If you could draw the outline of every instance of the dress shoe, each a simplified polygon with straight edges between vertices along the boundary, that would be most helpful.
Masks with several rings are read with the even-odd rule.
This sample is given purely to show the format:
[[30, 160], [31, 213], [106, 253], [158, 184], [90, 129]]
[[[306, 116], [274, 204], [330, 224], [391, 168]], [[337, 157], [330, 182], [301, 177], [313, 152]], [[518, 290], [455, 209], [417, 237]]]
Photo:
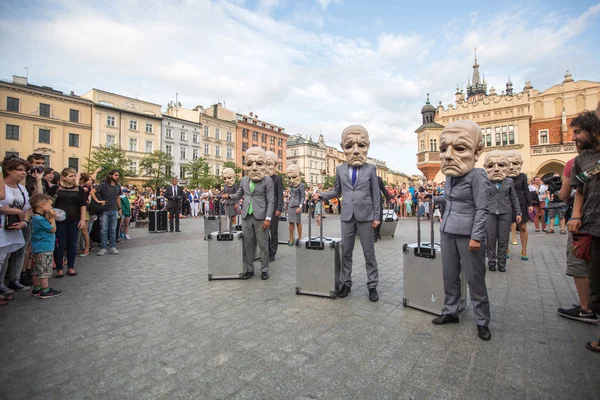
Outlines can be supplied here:
[[372, 288], [370, 289], [369, 290], [369, 298], [372, 302], [376, 302], [379, 300], [379, 296], [377, 291], [376, 288]]
[[181, 230], [177, 229], [176, 228], [175, 232], [183, 232]]
[[442, 325], [450, 323], [459, 323], [459, 317], [457, 316], [453, 316], [449, 314], [444, 314], [438, 317], [437, 317], [432, 320], [432, 323], [436, 325]]
[[496, 266], [494, 265], [489, 265], [488, 267], [489, 271], [496, 271]]
[[499, 266], [498, 269], [500, 272], [506, 272], [506, 267], [504, 266]]
[[175, 231], [171, 229], [170, 232], [171, 233], [173, 233]]
[[374, 238], [374, 243], [377, 243], [378, 239], [376, 235]]
[[249, 279], [254, 276], [254, 272], [246, 272], [242, 275], [241, 279], [242, 279], [246, 280]]
[[262, 280], [266, 280], [270, 277], [269, 276], [268, 272], [262, 272], [261, 274], [261, 278]]
[[275, 256], [270, 256], [269, 258], [269, 262], [274, 262], [275, 260]]
[[338, 297], [343, 298], [347, 297], [348, 295], [351, 291], [351, 287], [344, 284], [338, 293]]
[[478, 326], [478, 337], [483, 340], [485, 341], [489, 341], [491, 338], [491, 333], [488, 327], [486, 326]]

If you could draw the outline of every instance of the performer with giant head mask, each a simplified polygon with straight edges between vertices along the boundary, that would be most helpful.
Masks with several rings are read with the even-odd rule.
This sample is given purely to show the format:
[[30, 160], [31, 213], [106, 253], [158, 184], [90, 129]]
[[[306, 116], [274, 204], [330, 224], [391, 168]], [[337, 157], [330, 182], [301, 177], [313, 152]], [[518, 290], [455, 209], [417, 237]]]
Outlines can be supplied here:
[[289, 236], [289, 240], [288, 242], [289, 246], [293, 246], [296, 241], [294, 237], [294, 226], [296, 226], [298, 240], [302, 238], [302, 233], [301, 212], [306, 196], [304, 183], [300, 182], [302, 178], [300, 169], [298, 165], [293, 163], [288, 165], [286, 172], [286, 175], [289, 183], [290, 189], [288, 208]]
[[269, 260], [268, 237], [271, 220], [274, 213], [274, 195], [273, 182], [269, 176], [265, 176], [267, 160], [266, 152], [261, 147], [253, 147], [246, 150], [244, 168], [246, 175], [242, 179], [236, 194], [224, 194], [222, 198], [237, 201], [243, 197], [242, 220], [242, 230], [244, 238], [244, 273], [241, 279], [250, 279], [254, 274], [254, 267], [255, 251], [257, 242], [260, 248], [261, 270], [261, 279], [268, 279]]
[[342, 254], [341, 289], [337, 296], [344, 298], [350, 293], [352, 284], [351, 276], [353, 252], [356, 234], [359, 236], [363, 250], [367, 272], [367, 286], [369, 290], [369, 300], [376, 301], [380, 298], [377, 291], [378, 279], [378, 270], [374, 247], [374, 240], [373, 229], [380, 225], [380, 209], [381, 195], [376, 172], [376, 166], [366, 163], [370, 143], [368, 131], [362, 125], [351, 125], [344, 129], [341, 136], [341, 145], [346, 157], [346, 163], [337, 167], [334, 187], [332, 191], [313, 194], [314, 200], [323, 200], [327, 201], [335, 197], [342, 197], [341, 221], [342, 243]]
[[484, 165], [492, 184], [488, 189], [488, 205], [489, 213], [487, 218], [486, 231], [486, 236], [487, 244], [486, 249], [489, 271], [496, 271], [496, 266], [500, 272], [506, 272], [506, 266], [509, 235], [514, 215], [518, 224], [521, 220], [521, 212], [519, 203], [512, 179], [505, 177], [509, 167], [509, 160], [506, 152], [500, 151], [492, 151], [486, 154]]
[[[231, 195], [235, 194], [238, 190], [238, 186], [236, 183], [236, 174], [233, 168], [224, 168], [222, 172], [223, 186], [223, 194], [227, 194]], [[238, 205], [237, 207], [237, 202], [231, 199], [223, 200], [224, 205], [225, 215], [229, 216], [231, 223], [232, 227], [236, 225], [236, 220]]]
[[[534, 209], [531, 195], [527, 181], [527, 176], [521, 172], [523, 164], [523, 160], [521, 154], [516, 151], [506, 151], [509, 164], [507, 175], [513, 180], [513, 184], [516, 190], [520, 207], [521, 219], [519, 226], [519, 230], [521, 242], [521, 260], [528, 260], [527, 250], [528, 242], [528, 235], [527, 222], [530, 221], [529, 215], [533, 213]], [[517, 246], [516, 231], [517, 223], [514, 221], [511, 227], [512, 244]]]
[[273, 262], [278, 249], [278, 230], [279, 218], [283, 211], [283, 193], [284, 191], [282, 178], [276, 173], [278, 161], [277, 155], [271, 151], [266, 151], [266, 176], [270, 177], [273, 183], [274, 193], [274, 213], [271, 217], [269, 248], [269, 261]]
[[461, 268], [465, 272], [478, 328], [478, 335], [483, 341], [492, 338], [488, 326], [490, 319], [490, 309], [485, 277], [485, 230], [488, 214], [487, 193], [491, 183], [484, 169], [474, 167], [484, 148], [480, 126], [473, 121], [463, 120], [450, 123], [442, 131], [440, 138], [440, 150], [441, 170], [446, 175], [445, 196], [437, 196], [432, 199], [437, 203], [446, 202], [445, 210], [440, 229], [444, 287], [445, 295], [443, 314], [432, 321], [436, 325], [460, 322], [458, 317], [461, 295]]

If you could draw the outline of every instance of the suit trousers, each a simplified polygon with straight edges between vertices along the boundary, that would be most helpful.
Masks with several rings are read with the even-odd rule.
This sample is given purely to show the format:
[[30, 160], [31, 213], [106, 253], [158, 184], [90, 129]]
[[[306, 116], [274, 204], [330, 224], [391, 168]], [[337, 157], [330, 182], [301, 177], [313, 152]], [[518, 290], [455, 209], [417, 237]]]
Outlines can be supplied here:
[[489, 301], [485, 279], [486, 270], [485, 259], [485, 241], [482, 241], [480, 250], [473, 252], [469, 250], [470, 236], [462, 235], [457, 235], [441, 232], [441, 241], [443, 276], [445, 296], [443, 314], [458, 316], [461, 296], [461, 284], [460, 280], [461, 268], [465, 269], [465, 276], [467, 280], [471, 300], [477, 325], [488, 326], [490, 319], [490, 312]]
[[509, 238], [512, 221], [512, 213], [510, 214], [488, 214], [486, 225], [486, 237], [487, 242], [486, 251], [488, 262], [491, 265], [506, 266], [506, 258], [508, 247]]
[[258, 220], [252, 215], [247, 215], [242, 221], [242, 227], [244, 246], [243, 258], [244, 268], [244, 272], [254, 272], [254, 265], [256, 245], [258, 241], [260, 252], [261, 272], [268, 272], [269, 266], [269, 246], [268, 244], [269, 230], [263, 230], [262, 227], [264, 220]]
[[180, 229], [180, 219], [179, 219], [181, 211], [182, 203], [181, 201], [177, 201], [170, 204], [172, 205], [168, 207], [169, 215], [169, 220], [170, 230], [173, 231], [174, 227], [174, 220], [175, 222], [175, 229], [178, 230]]
[[356, 235], [358, 234], [363, 249], [363, 253], [365, 260], [367, 275], [367, 286], [369, 289], [378, 287], [378, 268], [375, 254], [374, 241], [374, 237], [372, 225], [372, 221], [359, 221], [353, 216], [351, 221], [341, 221], [342, 245], [342, 269], [340, 279], [342, 284], [352, 287], [352, 282], [351, 278], [353, 261], [353, 253]]
[[380, 220], [379, 218], [380, 223], [378, 227], [374, 229], [374, 233], [376, 237], [378, 237], [380, 236], [380, 232], [383, 221], [383, 200], [380, 207]]
[[279, 218], [274, 213], [271, 219], [270, 231], [269, 248], [269, 254], [272, 258], [276, 255], [278, 248], [278, 232]]

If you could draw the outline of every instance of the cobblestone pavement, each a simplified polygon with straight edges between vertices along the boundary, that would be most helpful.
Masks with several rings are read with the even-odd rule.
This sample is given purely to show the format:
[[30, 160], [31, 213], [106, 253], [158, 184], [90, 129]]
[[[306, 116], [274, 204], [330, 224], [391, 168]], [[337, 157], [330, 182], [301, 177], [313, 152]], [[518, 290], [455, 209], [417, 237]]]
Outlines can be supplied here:
[[[349, 297], [335, 300], [295, 295], [294, 249], [283, 244], [271, 269], [271, 279], [262, 282], [257, 276], [248, 281], [208, 281], [202, 220], [182, 220], [182, 233], [151, 234], [141, 229], [132, 230], [133, 240], [120, 244], [118, 256], [78, 258], [78, 276], [52, 281], [52, 285], [65, 291], [63, 297], [42, 301], [20, 292], [11, 304], [0, 308], [0, 352], [1, 356], [0, 397], [6, 399], [128, 399], [217, 399], [351, 399], [598, 399], [600, 368], [600, 356], [585, 349], [584, 344], [600, 333], [600, 327], [563, 319], [556, 314], [556, 308], [577, 302], [573, 281], [564, 275], [566, 236], [531, 233], [529, 262], [510, 257], [507, 273], [487, 273], [492, 314], [492, 341], [478, 340], [471, 307], [461, 314], [461, 323], [440, 327], [431, 324], [432, 315], [402, 306], [402, 243], [415, 242], [415, 220], [399, 221], [395, 238], [386, 238], [375, 245], [380, 269], [380, 301], [372, 304], [367, 297], [365, 268], [360, 246], [355, 247], [354, 287]], [[326, 234], [339, 236], [339, 219], [331, 216], [326, 219]]]

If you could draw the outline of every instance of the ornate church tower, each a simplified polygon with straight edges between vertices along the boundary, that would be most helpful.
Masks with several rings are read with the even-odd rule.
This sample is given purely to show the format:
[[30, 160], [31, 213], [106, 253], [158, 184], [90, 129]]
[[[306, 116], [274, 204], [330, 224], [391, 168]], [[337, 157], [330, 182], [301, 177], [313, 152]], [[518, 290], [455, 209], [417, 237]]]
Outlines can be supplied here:
[[422, 119], [422, 125], [415, 131], [418, 135], [418, 143], [417, 166], [420, 171], [426, 176], [427, 180], [433, 180], [440, 169], [439, 140], [443, 126], [435, 122], [436, 108], [430, 104], [429, 95], [427, 93], [427, 100], [425, 106], [421, 109]]
[[487, 85], [485, 80], [485, 76], [483, 76], [483, 80], [480, 79], [479, 66], [476, 55], [476, 48], [475, 51], [475, 58], [473, 68], [473, 76], [472, 81], [468, 83], [467, 90], [468, 100], [473, 101], [478, 101], [482, 99], [487, 96]]

